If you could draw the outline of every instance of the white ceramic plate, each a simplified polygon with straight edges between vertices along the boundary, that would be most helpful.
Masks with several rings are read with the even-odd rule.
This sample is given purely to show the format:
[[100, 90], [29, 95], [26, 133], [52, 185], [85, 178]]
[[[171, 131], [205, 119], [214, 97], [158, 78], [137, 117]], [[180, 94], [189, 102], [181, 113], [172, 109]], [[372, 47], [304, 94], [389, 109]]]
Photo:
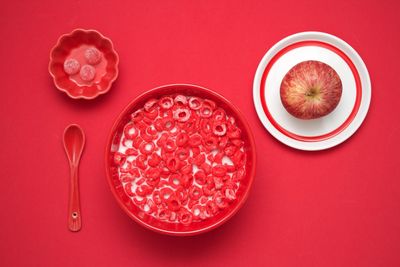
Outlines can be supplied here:
[[[371, 85], [368, 71], [363, 61], [356, 51], [348, 44], [342, 40], [332, 35], [320, 32], [302, 32], [287, 37], [275, 44], [263, 57], [256, 71], [253, 87], [253, 95], [255, 107], [259, 117], [264, 126], [273, 136], [286, 145], [303, 150], [322, 150], [338, 145], [350, 137], [359, 127], [367, 114], [371, 97]], [[298, 119], [289, 114], [283, 106], [280, 97], [280, 85], [286, 73], [297, 64], [309, 60], [316, 60], [326, 63], [336, 71], [341, 79], [343, 87], [342, 96], [338, 105], [331, 113], [321, 118], [310, 120], [304, 120]]]

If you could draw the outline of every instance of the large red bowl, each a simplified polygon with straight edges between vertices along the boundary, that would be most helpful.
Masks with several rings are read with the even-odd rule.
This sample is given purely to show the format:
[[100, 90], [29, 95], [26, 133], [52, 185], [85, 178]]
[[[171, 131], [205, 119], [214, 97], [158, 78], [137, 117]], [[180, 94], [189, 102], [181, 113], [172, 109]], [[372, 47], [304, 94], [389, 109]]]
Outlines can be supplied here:
[[[114, 196], [122, 209], [134, 220], [143, 226], [147, 228], [160, 233], [178, 236], [186, 236], [200, 234], [214, 229], [229, 220], [242, 206], [247, 198], [254, 179], [256, 161], [255, 144], [253, 136], [249, 126], [241, 112], [230, 102], [222, 96], [208, 89], [196, 85], [180, 84], [172, 84], [153, 89], [142, 94], [132, 101], [120, 114], [112, 127], [108, 140], [105, 153], [105, 164], [108, 183]], [[145, 102], [150, 99], [166, 95], [177, 94], [196, 96], [213, 100], [229, 114], [233, 115], [236, 119], [237, 126], [242, 130], [242, 138], [245, 143], [245, 150], [247, 158], [246, 167], [246, 176], [241, 182], [240, 186], [237, 192], [237, 198], [232, 204], [214, 216], [201, 222], [193, 222], [189, 225], [178, 224], [160, 221], [155, 218], [144, 213], [137, 207], [125, 193], [118, 175], [117, 166], [114, 162], [112, 154], [118, 149], [124, 126], [130, 121], [130, 114], [134, 111], [143, 107]]]

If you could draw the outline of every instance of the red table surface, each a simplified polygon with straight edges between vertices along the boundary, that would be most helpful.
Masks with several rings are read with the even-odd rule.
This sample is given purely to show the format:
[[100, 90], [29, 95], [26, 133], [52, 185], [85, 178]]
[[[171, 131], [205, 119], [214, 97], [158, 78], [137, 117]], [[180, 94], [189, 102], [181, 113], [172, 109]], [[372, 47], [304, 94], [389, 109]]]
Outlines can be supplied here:
[[[399, 121], [400, 1], [393, 1], [165, 1], [10, 1], [1, 5], [0, 12], [1, 129], [0, 175], [2, 182], [0, 189], [1, 216], [0, 229], [0, 266], [400, 266], [400, 125]], [[228, 98], [244, 112], [255, 135], [258, 157], [256, 178], [248, 201], [235, 217], [220, 228], [204, 235], [186, 238], [164, 236], [144, 229], [133, 221], [119, 208], [106, 183], [103, 157], [109, 130], [117, 115], [129, 101], [142, 92], [160, 85], [179, 82], [199, 84], [214, 90]], [[274, 43], [291, 34], [307, 30], [324, 31], [338, 36], [353, 46], [366, 62], [372, 81], [372, 100], [368, 116], [359, 130], [346, 142], [332, 149], [313, 153], [294, 150], [275, 140], [262, 126], [253, 107], [252, 82], [260, 59]], [[59, 36], [78, 27], [94, 28], [111, 38], [120, 57], [120, 76], [109, 93], [90, 101], [77, 101], [56, 90], [47, 71], [49, 52]], [[77, 234], [67, 231], [68, 167], [62, 144], [62, 132], [69, 123], [78, 123], [85, 129], [87, 141], [80, 168], [80, 178], [83, 227]]]

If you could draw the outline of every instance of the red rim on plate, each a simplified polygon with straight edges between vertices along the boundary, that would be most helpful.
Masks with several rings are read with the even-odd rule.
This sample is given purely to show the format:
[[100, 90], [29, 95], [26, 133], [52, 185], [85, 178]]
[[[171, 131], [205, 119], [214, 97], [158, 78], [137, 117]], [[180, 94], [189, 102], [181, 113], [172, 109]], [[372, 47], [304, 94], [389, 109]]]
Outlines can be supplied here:
[[[291, 138], [299, 141], [310, 142], [316, 142], [328, 139], [338, 134], [348, 127], [354, 119], [360, 107], [362, 95], [362, 90], [360, 76], [356, 68], [350, 58], [342, 51], [336, 47], [332, 45], [325, 42], [319, 41], [299, 41], [301, 42], [294, 43], [287, 46], [281, 50], [270, 60], [265, 69], [262, 75], [260, 87], [260, 96], [262, 107], [266, 116], [273, 126], [283, 134]], [[271, 68], [278, 59], [285, 54], [290, 51], [297, 48], [306, 46], [318, 46], [323, 48], [328, 49], [338, 55], [344, 60], [351, 70], [356, 83], [356, 99], [355, 104], [350, 114], [344, 122], [340, 126], [328, 133], [322, 135], [314, 136], [304, 136], [296, 134], [287, 130], [280, 125], [273, 117], [269, 111], [264, 95], [265, 95], [265, 84], [266, 78]]]
[[[107, 143], [105, 153], [105, 164], [107, 181], [113, 194], [119, 205], [127, 214], [131, 218], [141, 225], [156, 232], [170, 235], [181, 236], [195, 235], [209, 231], [221, 225], [230, 219], [242, 206], [248, 197], [255, 175], [256, 156], [254, 139], [250, 128], [241, 112], [230, 102], [222, 96], [208, 89], [196, 85], [184, 84], [173, 84], [155, 88], [144, 93], [135, 98], [120, 114], [112, 127]], [[118, 148], [120, 139], [122, 135], [123, 128], [130, 119], [131, 112], [143, 107], [144, 103], [150, 99], [173, 94], [178, 94], [189, 95], [207, 98], [214, 101], [221, 107], [236, 118], [236, 122], [238, 126], [242, 131], [242, 138], [245, 143], [245, 152], [247, 157], [246, 164], [246, 174], [240, 185], [237, 193], [238, 197], [229, 206], [212, 217], [200, 222], [194, 222], [186, 226], [182, 224], [160, 221], [155, 218], [140, 211], [126, 194], [122, 186], [119, 176], [117, 168], [113, 160], [113, 154]]]

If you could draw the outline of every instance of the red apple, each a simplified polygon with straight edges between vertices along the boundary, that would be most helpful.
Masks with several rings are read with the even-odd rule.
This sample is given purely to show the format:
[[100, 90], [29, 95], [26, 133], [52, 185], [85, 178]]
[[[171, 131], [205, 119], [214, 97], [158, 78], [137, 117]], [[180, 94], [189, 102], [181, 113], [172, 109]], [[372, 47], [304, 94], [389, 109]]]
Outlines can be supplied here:
[[283, 79], [280, 88], [280, 94], [282, 103], [285, 108], [290, 114], [299, 119], [312, 119], [319, 118], [328, 114], [334, 110], [338, 104], [340, 100], [342, 92], [342, 84], [338, 75], [334, 69], [325, 63], [313, 60], [301, 62], [290, 69]]

